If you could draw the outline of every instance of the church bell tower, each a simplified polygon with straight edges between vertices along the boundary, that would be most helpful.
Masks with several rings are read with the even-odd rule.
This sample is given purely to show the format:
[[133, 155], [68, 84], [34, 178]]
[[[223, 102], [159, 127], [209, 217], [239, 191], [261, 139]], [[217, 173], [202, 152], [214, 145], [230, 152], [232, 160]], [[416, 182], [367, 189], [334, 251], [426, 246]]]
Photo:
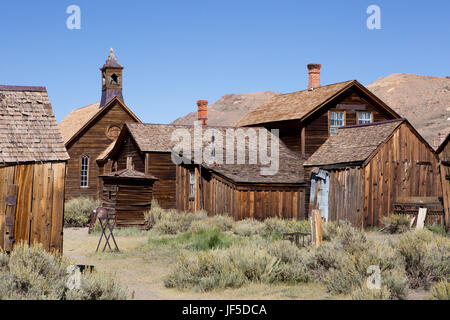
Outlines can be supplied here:
[[119, 64], [115, 56], [113, 49], [111, 47], [109, 56], [102, 68], [100, 68], [101, 72], [102, 80], [102, 93], [100, 105], [100, 108], [104, 107], [108, 102], [116, 96], [124, 103], [122, 92], [122, 76], [124, 67]]

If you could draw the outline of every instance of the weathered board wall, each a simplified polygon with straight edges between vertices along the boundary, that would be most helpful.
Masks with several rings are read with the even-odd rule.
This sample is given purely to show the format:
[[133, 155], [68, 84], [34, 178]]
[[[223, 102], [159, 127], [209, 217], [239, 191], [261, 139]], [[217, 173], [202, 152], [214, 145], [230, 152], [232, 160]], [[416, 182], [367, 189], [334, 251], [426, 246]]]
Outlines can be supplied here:
[[[76, 140], [72, 144], [67, 146], [68, 151], [70, 158], [68, 162], [67, 172], [66, 189], [65, 195], [66, 199], [76, 198], [81, 196], [92, 197], [98, 200], [101, 190], [99, 183], [99, 168], [96, 162], [97, 157], [113, 142], [107, 135], [108, 128], [115, 126], [121, 127], [126, 122], [136, 122], [116, 101], [116, 104], [106, 111], [96, 123], [90, 127]], [[80, 187], [80, 180], [81, 157], [87, 155], [89, 159], [88, 187]]]
[[343, 165], [333, 169], [327, 169], [330, 175], [329, 204], [328, 202], [329, 219], [334, 221], [345, 220], [359, 227], [379, 226], [381, 217], [391, 215], [394, 210], [394, 204], [398, 199], [412, 197], [441, 197], [442, 193], [438, 161], [435, 153], [417, 137], [409, 128], [407, 124], [403, 123], [394, 132], [387, 142], [381, 145], [376, 152], [375, 156], [364, 166], [357, 166], [347, 167]]
[[66, 162], [51, 162], [39, 164], [24, 164], [2, 167], [0, 169], [0, 248], [4, 248], [5, 219], [5, 214], [7, 206], [6, 201], [9, 186], [13, 185], [17, 185], [17, 202], [15, 210], [14, 225], [14, 237], [17, 243], [23, 241], [31, 244], [40, 242], [47, 251], [63, 251], [63, 223], [64, 201], [64, 187], [66, 167]]
[[396, 129], [392, 137], [384, 144], [379, 149], [376, 155], [367, 165], [364, 169], [365, 188], [364, 193], [364, 210], [365, 214], [364, 219], [365, 225], [372, 226], [378, 224], [379, 220], [382, 216], [390, 215], [393, 211], [393, 204], [398, 198], [413, 197], [442, 197], [442, 192], [439, 171], [439, 165], [438, 160], [433, 151], [429, 148], [411, 131], [405, 122], [400, 127]]
[[146, 174], [150, 174], [159, 179], [153, 184], [153, 196], [158, 202], [163, 209], [176, 209], [176, 165], [172, 161], [170, 153], [148, 152], [150, 153], [146, 153], [146, 163], [147, 169]]
[[439, 155], [440, 163], [440, 171], [442, 188], [443, 194], [443, 198], [445, 217], [445, 226], [450, 229], [450, 143], [447, 143]]
[[153, 181], [141, 181], [121, 179], [116, 179], [108, 177], [103, 177], [102, 206], [111, 214], [115, 214], [118, 227], [130, 227], [145, 228], [145, 224], [144, 213], [151, 209], [152, 193], [152, 187]]
[[[198, 167], [193, 167], [181, 165], [176, 167], [177, 179], [177, 209], [183, 211], [197, 211], [203, 208], [210, 215], [228, 214], [236, 220], [240, 220], [250, 218], [261, 220], [271, 217], [298, 219], [305, 219], [305, 214], [304, 205], [305, 187], [292, 185], [293, 186], [272, 184], [273, 185], [238, 185], [216, 174], [207, 172], [203, 169], [201, 173]], [[196, 191], [194, 199], [189, 199], [190, 189], [190, 170], [195, 170], [196, 182]]]

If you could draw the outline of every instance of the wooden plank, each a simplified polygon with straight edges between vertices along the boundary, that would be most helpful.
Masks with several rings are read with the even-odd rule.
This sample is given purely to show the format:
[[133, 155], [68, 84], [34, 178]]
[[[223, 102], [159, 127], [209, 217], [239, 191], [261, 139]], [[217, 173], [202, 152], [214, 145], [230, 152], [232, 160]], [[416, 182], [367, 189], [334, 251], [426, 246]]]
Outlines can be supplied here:
[[63, 253], [63, 233], [64, 211], [64, 189], [65, 181], [66, 163], [56, 163], [52, 165], [53, 173], [53, 194], [52, 201], [51, 222], [50, 245], [50, 251]]
[[[8, 185], [13, 184], [14, 178], [15, 166], [6, 167], [0, 168], [0, 235], [2, 235], [5, 233], [5, 223], [6, 201], [7, 193], [8, 189]], [[4, 248], [4, 237], [0, 236], [0, 248]]]
[[17, 166], [15, 173], [15, 181], [18, 186], [17, 206], [16, 210], [15, 231], [15, 237], [17, 242], [23, 242], [28, 243], [30, 235], [30, 225], [32, 206], [33, 183], [34, 171], [34, 164], [29, 164], [27, 165], [21, 165]]
[[13, 184], [8, 185], [7, 190], [6, 197], [13, 197], [14, 203], [7, 203], [5, 213], [5, 224], [3, 237], [4, 241], [4, 251], [8, 252], [12, 251], [15, 239], [14, 236], [14, 225], [16, 210], [17, 198], [18, 186]]

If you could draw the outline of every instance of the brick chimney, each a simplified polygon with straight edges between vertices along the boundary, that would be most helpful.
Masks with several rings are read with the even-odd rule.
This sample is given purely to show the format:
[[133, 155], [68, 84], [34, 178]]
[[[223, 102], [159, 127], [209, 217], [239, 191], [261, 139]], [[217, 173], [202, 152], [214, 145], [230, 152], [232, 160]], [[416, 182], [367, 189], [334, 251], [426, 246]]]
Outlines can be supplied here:
[[208, 101], [206, 100], [199, 100], [197, 101], [198, 111], [198, 122], [199, 120], [204, 128], [207, 124], [207, 113]]
[[309, 79], [308, 90], [310, 91], [320, 87], [320, 74], [321, 64], [308, 64], [307, 67], [309, 71]]

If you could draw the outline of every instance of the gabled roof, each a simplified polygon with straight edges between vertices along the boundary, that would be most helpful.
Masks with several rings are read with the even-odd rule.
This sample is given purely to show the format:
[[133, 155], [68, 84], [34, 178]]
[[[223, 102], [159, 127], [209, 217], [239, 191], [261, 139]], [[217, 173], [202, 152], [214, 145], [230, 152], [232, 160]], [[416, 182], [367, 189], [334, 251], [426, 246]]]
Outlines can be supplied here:
[[109, 173], [107, 174], [100, 175], [100, 177], [105, 177], [121, 179], [145, 180], [159, 180], [155, 176], [141, 172], [131, 169], [122, 169], [124, 170]]
[[405, 119], [396, 119], [369, 124], [349, 126], [340, 128], [322, 144], [316, 152], [305, 162], [304, 166], [320, 166], [349, 163], [361, 164], [372, 156], [381, 144], [385, 142], [402, 123], [407, 122]]
[[450, 140], [450, 132], [446, 137], [445, 139], [440, 145], [436, 151], [437, 154], [440, 154], [448, 144]]
[[[269, 183], [292, 184], [300, 184], [304, 182], [303, 159], [296, 153], [290, 150], [275, 136], [264, 128], [246, 128], [209, 126], [202, 130], [214, 129], [214, 134], [218, 140], [219, 134], [223, 137], [223, 156], [225, 161], [226, 155], [226, 129], [242, 129], [244, 134], [249, 130], [260, 129], [268, 136], [267, 155], [271, 154], [271, 146], [270, 141], [276, 141], [279, 145], [279, 159], [278, 172], [273, 175], [261, 175], [261, 169], [270, 166], [259, 164], [249, 164], [248, 151], [246, 151], [246, 159], [245, 164], [211, 164], [203, 163], [201, 166], [217, 173], [235, 182], [242, 183]], [[185, 125], [144, 124], [142, 123], [126, 123], [115, 145], [109, 154], [112, 157], [119, 152], [122, 142], [129, 133], [137, 145], [141, 152], [154, 152], [179, 153], [175, 148], [180, 142], [172, 141], [172, 135], [176, 129], [187, 130], [193, 138], [194, 136], [194, 127]], [[192, 155], [181, 155], [188, 160], [194, 159], [194, 147], [191, 148]], [[258, 150], [258, 144], [250, 147], [253, 150]], [[246, 150], [248, 150], [249, 146], [248, 139], [246, 139]], [[203, 147], [211, 143], [203, 141]], [[235, 148], [234, 153], [236, 163], [237, 152]], [[216, 146], [220, 146], [220, 142], [216, 142]], [[194, 138], [190, 141], [194, 144]]]
[[45, 87], [6, 86], [2, 85], [0, 87], [0, 163], [18, 163], [31, 162], [64, 161], [68, 160], [69, 158], [53, 113], [52, 107]]
[[107, 111], [117, 102], [132, 118], [139, 122], [140, 121], [128, 107], [116, 96], [108, 102], [103, 108], [99, 108], [100, 104], [99, 102], [74, 110], [67, 115], [59, 124], [59, 125], [63, 138], [66, 147], [69, 147], [72, 142], [88, 127], [95, 122]]
[[265, 123], [292, 120], [299, 120], [303, 121], [315, 112], [329, 103], [342, 94], [353, 88], [357, 88], [384, 107], [390, 113], [399, 119], [401, 117], [366, 88], [356, 80], [352, 80], [320, 87], [313, 90], [307, 90], [291, 93], [278, 95], [273, 97], [267, 102], [246, 115], [235, 125], [240, 126], [246, 126], [259, 125]]

